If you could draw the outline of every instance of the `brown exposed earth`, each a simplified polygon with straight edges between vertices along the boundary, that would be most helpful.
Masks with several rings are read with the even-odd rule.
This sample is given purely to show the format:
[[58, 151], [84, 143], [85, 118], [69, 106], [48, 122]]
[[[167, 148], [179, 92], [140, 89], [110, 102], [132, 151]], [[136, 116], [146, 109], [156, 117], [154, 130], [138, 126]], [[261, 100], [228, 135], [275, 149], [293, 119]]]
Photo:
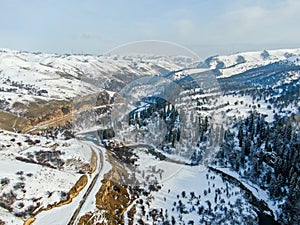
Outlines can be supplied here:
[[[35, 126], [39, 126], [45, 124], [47, 124], [51, 122], [67, 116], [72, 112], [72, 103], [65, 101], [53, 100], [48, 102], [44, 101], [39, 101], [30, 103], [27, 105], [20, 103], [15, 103], [14, 108], [17, 111], [23, 111], [18, 116], [12, 113], [8, 112], [0, 111], [0, 128], [5, 130], [17, 132], [24, 133], [29, 130]], [[53, 124], [52, 126], [62, 125], [69, 120], [62, 120], [57, 124]]]
[[14, 128], [18, 131], [22, 131], [25, 128], [30, 126], [30, 121], [29, 121], [24, 117], [19, 117], [13, 114], [7, 112], [1, 111], [0, 112], [0, 128], [6, 130], [10, 131], [14, 131], [13, 127]]
[[[102, 224], [98, 221], [107, 221], [103, 224], [117, 225], [120, 224], [124, 224], [123, 216], [130, 206], [134, 211], [134, 207], [131, 207], [132, 204], [135, 199], [134, 195], [132, 195], [130, 188], [125, 184], [133, 182], [128, 180], [129, 174], [126, 168], [121, 164], [119, 162], [111, 152], [107, 151], [106, 160], [112, 165], [112, 169], [104, 175], [101, 187], [97, 193], [95, 197], [97, 210], [94, 212], [89, 212], [80, 218], [78, 225], [85, 225]], [[98, 212], [99, 216], [95, 217]]]
[[64, 126], [67, 122], [71, 122], [73, 120], [72, 115], [77, 112], [99, 106], [109, 104], [113, 102], [113, 99], [107, 92], [103, 91], [98, 93], [76, 98], [72, 100], [51, 100], [47, 101], [39, 99], [33, 102], [26, 104], [19, 102], [14, 103], [13, 108], [15, 112], [20, 112], [19, 114], [6, 111], [0, 111], [0, 129], [17, 132], [25, 133], [35, 127], [41, 126], [47, 124], [47, 128], [59, 126]]

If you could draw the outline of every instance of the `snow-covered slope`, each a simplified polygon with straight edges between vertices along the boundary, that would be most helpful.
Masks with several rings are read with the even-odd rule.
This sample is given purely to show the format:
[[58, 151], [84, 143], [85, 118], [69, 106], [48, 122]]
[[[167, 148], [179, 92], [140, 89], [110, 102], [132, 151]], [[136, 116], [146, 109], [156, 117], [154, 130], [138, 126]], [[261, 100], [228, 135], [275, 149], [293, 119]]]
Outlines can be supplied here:
[[227, 77], [244, 72], [251, 69], [256, 68], [270, 64], [275, 62], [284, 61], [289, 61], [295, 63], [299, 63], [300, 57], [300, 49], [281, 49], [279, 50], [268, 50], [252, 52], [237, 53], [229, 55], [217, 56], [210, 57], [206, 61], [210, 68], [214, 69], [218, 69], [221, 73], [220, 78]]
[[[298, 159], [296, 154], [288, 153], [288, 149], [299, 146], [299, 123], [300, 49], [292, 49], [242, 53], [208, 58], [206, 62], [208, 66], [181, 57], [108, 55], [102, 56], [80, 55], [61, 55], [21, 52], [4, 49], [0, 51], [0, 117], [0, 129], [8, 129], [3, 124], [18, 128], [18, 123], [32, 122], [27, 130], [12, 129], [27, 134], [21, 134], [0, 130], [0, 223], [22, 224], [30, 216], [36, 216], [35, 224], [42, 224], [54, 218], [55, 224], [67, 224], [72, 214], [78, 220], [88, 218], [91, 223], [102, 222], [107, 224], [146, 223], [160, 224], [177, 222], [181, 224], [259, 224], [258, 212], [280, 218], [284, 209], [278, 208], [285, 200], [286, 190], [295, 190], [300, 181], [298, 168], [293, 159]], [[89, 177], [86, 185], [72, 203], [65, 205], [68, 209], [60, 206], [41, 214], [36, 211], [66, 199], [66, 194], [83, 174]], [[127, 100], [138, 101], [127, 113], [114, 92], [121, 90], [128, 95]], [[97, 108], [85, 103], [83, 96], [100, 91]], [[34, 108], [42, 104], [37, 113], [15, 114], [24, 109], [29, 101]], [[77, 123], [81, 140], [76, 140], [70, 122]], [[74, 98], [79, 101], [77, 111], [71, 110]], [[102, 144], [107, 147], [106, 151], [92, 151]], [[98, 168], [92, 169], [93, 155], [97, 158]], [[120, 119], [121, 128], [111, 125]], [[285, 172], [285, 164], [294, 168]], [[76, 121], [66, 120], [76, 114]], [[282, 145], [276, 147], [276, 138]], [[292, 134], [282, 135], [292, 129]], [[286, 184], [280, 176], [287, 177]], [[149, 76], [142, 82], [139, 78]], [[92, 149], [89, 141], [95, 142]], [[264, 201], [255, 203], [256, 198]], [[8, 123], [14, 119], [19, 122]], [[272, 199], [275, 194], [280, 196]], [[277, 185], [277, 180], [283, 183]], [[45, 113], [47, 107], [50, 112]], [[38, 134], [29, 134], [34, 131]]]
[[[90, 173], [91, 167], [91, 162], [93, 151], [91, 147], [83, 142], [80, 143], [73, 139], [69, 140], [59, 139], [51, 140], [45, 137], [30, 135], [24, 135], [0, 130], [0, 200], [1, 204], [0, 211], [0, 219], [3, 219], [6, 224], [21, 224], [21, 220], [20, 222], [9, 223], [19, 218], [25, 219], [39, 211], [47, 209], [51, 205], [55, 206], [55, 204], [69, 200], [69, 191], [78, 180], [82, 177], [84, 173]], [[7, 211], [13, 212], [9, 215]]]
[[16, 51], [5, 49], [0, 49], [0, 90], [1, 104], [12, 106], [16, 101], [25, 103], [39, 99], [47, 100], [52, 99], [68, 99], [97, 91], [102, 88], [113, 91], [117, 91], [133, 80], [140, 77], [152, 75], [164, 75], [173, 71], [182, 71], [175, 74], [174, 81], [195, 73], [204, 72], [210, 69], [217, 69], [220, 73], [218, 77], [221, 78], [227, 77], [276, 62], [287, 60], [292, 63], [299, 64], [300, 53], [300, 49], [289, 49], [254, 52], [238, 53], [230, 55], [210, 57], [205, 61], [209, 67], [190, 70], [181, 70], [188, 68], [194, 68], [196, 60], [185, 57], [157, 56], [142, 56], [138, 55], [132, 56], [104, 55], [100, 56], [84, 55], [65, 55], [34, 53]]
[[61, 55], [23, 52], [3, 49], [0, 52], [0, 109], [10, 111], [16, 102], [25, 103], [41, 100], [68, 100], [72, 98], [92, 93], [96, 93], [104, 89], [111, 91], [118, 91], [132, 80], [144, 76], [164, 74], [176, 70], [188, 67], [193, 64], [193, 60], [186, 57], [156, 56], [141, 56], [137, 55], [133, 56], [104, 55], [100, 56], [84, 55]]

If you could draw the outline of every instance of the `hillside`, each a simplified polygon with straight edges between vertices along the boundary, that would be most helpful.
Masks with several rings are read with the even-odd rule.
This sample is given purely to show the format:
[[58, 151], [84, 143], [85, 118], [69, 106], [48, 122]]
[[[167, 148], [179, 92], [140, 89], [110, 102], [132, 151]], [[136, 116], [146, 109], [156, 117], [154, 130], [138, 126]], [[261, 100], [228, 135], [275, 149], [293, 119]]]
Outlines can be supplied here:
[[300, 220], [300, 151], [300, 49], [268, 50], [210, 57], [201, 63], [185, 56], [117, 55], [62, 55], [22, 52], [4, 49], [0, 53], [0, 155], [0, 224], [43, 224], [51, 222], [57, 224], [265, 224], [297, 224]]

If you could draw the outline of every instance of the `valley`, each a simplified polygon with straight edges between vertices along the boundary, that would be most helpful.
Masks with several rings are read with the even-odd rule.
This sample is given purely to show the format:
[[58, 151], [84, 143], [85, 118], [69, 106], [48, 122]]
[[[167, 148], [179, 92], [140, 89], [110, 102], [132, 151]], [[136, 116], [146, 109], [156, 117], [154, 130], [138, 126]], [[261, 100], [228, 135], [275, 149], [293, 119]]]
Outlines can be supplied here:
[[203, 62], [184, 56], [131, 56], [109, 55], [98, 56], [84, 55], [62, 55], [21, 52], [4, 49], [0, 51], [0, 183], [0, 224], [53, 224], [57, 225], [72, 224], [84, 225], [101, 224], [297, 224], [300, 220], [300, 172], [300, 49], [268, 50], [210, 57]]

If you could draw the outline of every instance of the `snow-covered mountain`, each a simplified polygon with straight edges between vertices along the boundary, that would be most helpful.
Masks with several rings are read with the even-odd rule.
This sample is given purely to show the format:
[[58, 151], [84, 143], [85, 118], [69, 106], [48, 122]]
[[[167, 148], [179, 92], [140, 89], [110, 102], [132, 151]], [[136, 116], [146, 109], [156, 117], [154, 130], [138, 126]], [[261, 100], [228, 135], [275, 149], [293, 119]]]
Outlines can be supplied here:
[[300, 141], [300, 49], [268, 50], [210, 57], [203, 62], [198, 62], [191, 58], [180, 56], [176, 57], [141, 55], [128, 56], [108, 55], [99, 56], [83, 55], [61, 55], [23, 52], [1, 49], [0, 57], [0, 224], [44, 224], [50, 221], [54, 224], [252, 224], [276, 224], [275, 219], [283, 224], [298, 224], [299, 218], [300, 155], [299, 151]]
[[104, 55], [100, 56], [82, 55], [61, 55], [23, 52], [3, 49], [0, 52], [0, 101], [1, 109], [7, 111], [18, 111], [15, 103], [27, 104], [31, 102], [35, 102], [55, 100], [65, 100], [70, 101], [72, 98], [103, 91], [104, 89], [110, 91], [118, 91], [131, 81], [140, 77], [164, 74], [171, 71], [186, 68], [191, 66], [193, 62], [193, 58], [184, 57], [152, 56], [141, 56], [137, 55], [133, 56]]
[[300, 49], [282, 49], [278, 50], [268, 50], [252, 52], [247, 52], [237, 53], [229, 55], [217, 56], [210, 57], [205, 60], [205, 63], [212, 69], [219, 69], [220, 73], [219, 77], [222, 78], [231, 76], [242, 73], [248, 70], [264, 66], [278, 62], [288, 62], [292, 63], [299, 64]]
[[239, 74], [260, 67], [280, 62], [285, 63], [291, 63], [295, 65], [300, 65], [299, 61], [300, 49], [271, 50], [269, 51], [238, 53], [224, 56], [217, 56], [211, 57], [205, 60], [206, 66], [199, 69], [195, 68], [195, 59], [184, 57], [150, 56], [129, 56], [107, 55], [100, 56], [82, 55], [62, 55], [24, 52], [2, 49], [0, 52], [0, 68], [1, 80], [0, 87], [1, 103], [11, 107], [16, 101], [21, 102], [35, 101], [33, 99], [69, 99], [73, 97], [95, 92], [95, 90], [104, 89], [111, 91], [118, 91], [133, 80], [143, 76], [165, 75], [174, 71], [183, 71], [175, 73], [174, 80], [193, 74], [209, 70], [214, 70], [218, 72], [217, 78], [224, 78]]

